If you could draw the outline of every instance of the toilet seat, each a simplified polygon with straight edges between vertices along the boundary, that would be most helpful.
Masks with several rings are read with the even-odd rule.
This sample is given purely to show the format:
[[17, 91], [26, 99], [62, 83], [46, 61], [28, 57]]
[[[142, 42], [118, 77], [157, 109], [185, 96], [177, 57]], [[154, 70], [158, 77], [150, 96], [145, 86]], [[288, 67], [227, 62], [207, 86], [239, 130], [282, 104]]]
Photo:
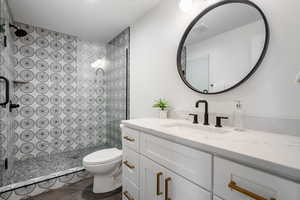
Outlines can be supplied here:
[[111, 149], [106, 149], [97, 151], [88, 155], [83, 158], [83, 164], [90, 165], [100, 165], [110, 163], [116, 161], [120, 161], [122, 158], [122, 151], [116, 148], [109, 148]]

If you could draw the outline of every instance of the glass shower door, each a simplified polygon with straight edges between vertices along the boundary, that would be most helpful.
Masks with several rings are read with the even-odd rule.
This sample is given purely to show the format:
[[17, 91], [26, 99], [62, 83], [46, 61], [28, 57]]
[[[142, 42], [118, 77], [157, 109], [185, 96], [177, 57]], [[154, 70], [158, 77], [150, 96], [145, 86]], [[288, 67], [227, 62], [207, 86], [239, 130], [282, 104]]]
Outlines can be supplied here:
[[121, 33], [107, 44], [107, 65], [105, 71], [106, 93], [107, 132], [107, 136], [108, 142], [112, 147], [122, 148], [120, 124], [122, 120], [125, 120], [129, 118], [129, 65], [130, 45], [129, 47], [130, 39], [130, 29], [128, 28]]
[[11, 42], [11, 37], [9, 28], [10, 18], [7, 9], [7, 5], [5, 0], [0, 0], [0, 57], [0, 187], [10, 184], [11, 181], [9, 177], [11, 177], [11, 173], [13, 173], [13, 164], [14, 159], [13, 150], [14, 142], [13, 117], [9, 109], [10, 100], [12, 96], [13, 90], [13, 80], [14, 68], [12, 63], [11, 50], [12, 47]]

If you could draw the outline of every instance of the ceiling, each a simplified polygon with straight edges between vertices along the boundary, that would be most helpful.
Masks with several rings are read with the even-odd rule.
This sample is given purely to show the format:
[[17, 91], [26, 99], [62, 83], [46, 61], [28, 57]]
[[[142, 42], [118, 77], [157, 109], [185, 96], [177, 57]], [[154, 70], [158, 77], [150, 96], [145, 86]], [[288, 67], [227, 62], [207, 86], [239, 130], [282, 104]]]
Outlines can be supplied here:
[[256, 9], [245, 4], [226, 4], [211, 11], [198, 21], [190, 32], [186, 41], [186, 45], [193, 44], [203, 41], [220, 34], [227, 32], [254, 22], [262, 19], [261, 15]]
[[12, 12], [15, 21], [38, 26], [56, 31], [78, 36], [83, 39], [91, 41], [95, 41], [103, 43], [107, 42], [127, 27], [134, 23], [139, 18], [146, 14], [147, 12], [158, 4], [161, 0], [9, 0], [8, 2]]

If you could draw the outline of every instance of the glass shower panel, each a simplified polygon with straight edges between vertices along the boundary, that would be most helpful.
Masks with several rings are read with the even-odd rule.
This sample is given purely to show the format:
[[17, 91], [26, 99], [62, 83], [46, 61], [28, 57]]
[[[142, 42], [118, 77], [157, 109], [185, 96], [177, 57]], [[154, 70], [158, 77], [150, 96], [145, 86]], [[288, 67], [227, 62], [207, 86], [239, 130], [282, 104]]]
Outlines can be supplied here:
[[6, 2], [5, 0], [1, 0], [0, 3], [0, 53], [0, 104], [1, 102], [0, 111], [0, 186], [6, 185], [10, 183], [10, 178], [13, 171], [14, 157], [14, 140], [15, 138], [13, 124], [13, 118], [12, 114], [9, 110], [9, 104], [10, 100], [13, 95], [13, 83], [14, 69], [11, 54], [12, 56], [12, 41], [11, 34], [9, 28], [10, 18]]
[[129, 113], [129, 61], [129, 47], [130, 29], [128, 28], [121, 33], [107, 44], [107, 64], [105, 70], [106, 92], [107, 97], [106, 102], [107, 124], [107, 133], [108, 143], [112, 146], [119, 148], [121, 148], [121, 137], [120, 122], [123, 120], [128, 119]]

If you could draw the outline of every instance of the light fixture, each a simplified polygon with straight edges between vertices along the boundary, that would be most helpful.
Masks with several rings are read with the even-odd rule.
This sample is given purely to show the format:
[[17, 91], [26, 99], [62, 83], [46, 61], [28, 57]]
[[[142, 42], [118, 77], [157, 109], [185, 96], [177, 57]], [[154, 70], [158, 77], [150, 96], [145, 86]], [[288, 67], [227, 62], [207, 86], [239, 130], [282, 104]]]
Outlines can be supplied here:
[[187, 12], [191, 10], [193, 6], [193, 0], [180, 0], [179, 5], [179, 7], [182, 11]]
[[100, 59], [99, 59], [92, 63], [91, 62], [91, 67], [96, 68], [103, 68], [104, 69], [106, 63], [104, 58]]

